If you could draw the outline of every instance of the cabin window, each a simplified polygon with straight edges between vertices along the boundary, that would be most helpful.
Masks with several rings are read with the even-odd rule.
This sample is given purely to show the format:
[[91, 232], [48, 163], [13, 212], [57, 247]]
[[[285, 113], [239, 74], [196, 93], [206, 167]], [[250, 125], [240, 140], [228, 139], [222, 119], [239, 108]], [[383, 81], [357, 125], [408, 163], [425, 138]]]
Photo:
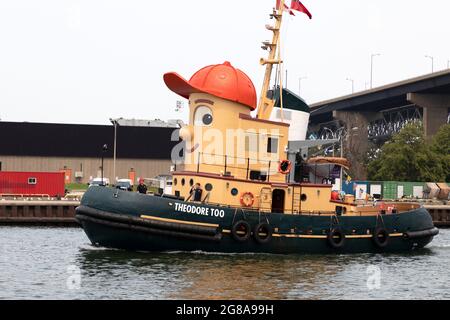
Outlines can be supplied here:
[[195, 184], [194, 183], [193, 179], [190, 179], [189, 184], [191, 187]]
[[237, 188], [233, 188], [231, 191], [232, 196], [234, 196], [238, 195], [239, 192]]
[[250, 171], [250, 180], [254, 180], [265, 181], [267, 180], [267, 173], [259, 171]]
[[205, 185], [205, 190], [208, 191], [212, 191], [213, 187], [212, 184], [208, 183]]
[[175, 178], [173, 182], [175, 186], [176, 186], [178, 182], [177, 178]]
[[307, 195], [306, 194], [302, 194], [301, 197], [301, 201], [304, 202], [307, 200]]
[[267, 153], [278, 153], [278, 138], [270, 137], [268, 139], [267, 149]]
[[184, 186], [185, 185], [185, 181], [184, 177], [181, 181], [181, 185]]
[[213, 117], [212, 112], [210, 108], [206, 106], [198, 106], [195, 111], [194, 118], [194, 125], [197, 126], [207, 126], [211, 125], [213, 121]]
[[29, 177], [28, 180], [28, 184], [32, 185], [36, 185], [37, 183], [37, 178], [33, 177]]

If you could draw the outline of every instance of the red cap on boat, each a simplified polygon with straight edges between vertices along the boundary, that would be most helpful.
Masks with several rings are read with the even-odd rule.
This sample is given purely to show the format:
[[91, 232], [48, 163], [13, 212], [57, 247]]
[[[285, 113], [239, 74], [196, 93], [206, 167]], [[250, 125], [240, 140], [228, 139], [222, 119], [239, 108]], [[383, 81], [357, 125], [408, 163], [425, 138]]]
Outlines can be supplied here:
[[242, 71], [233, 67], [228, 61], [221, 64], [208, 66], [201, 69], [194, 74], [189, 81], [186, 80], [176, 73], [172, 72], [164, 74], [164, 80], [168, 88], [184, 98], [188, 99], [190, 94], [195, 93], [207, 93], [217, 97], [239, 103], [247, 106], [254, 110], [256, 109], [256, 90], [250, 78]]

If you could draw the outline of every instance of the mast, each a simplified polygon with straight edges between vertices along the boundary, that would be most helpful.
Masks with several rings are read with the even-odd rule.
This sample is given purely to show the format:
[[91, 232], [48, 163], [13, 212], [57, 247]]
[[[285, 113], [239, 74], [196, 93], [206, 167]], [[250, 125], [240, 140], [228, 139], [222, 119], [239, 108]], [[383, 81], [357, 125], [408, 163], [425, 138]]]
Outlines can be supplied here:
[[267, 41], [263, 42], [262, 48], [265, 50], [269, 50], [269, 54], [267, 59], [261, 58], [259, 63], [266, 66], [266, 70], [258, 107], [257, 117], [260, 119], [269, 119], [273, 109], [275, 101], [267, 97], [267, 93], [269, 89], [271, 77], [272, 75], [273, 65], [278, 65], [282, 63], [280, 56], [276, 57], [277, 51], [279, 50], [280, 38], [280, 31], [281, 27], [285, 1], [284, 0], [280, 0], [278, 11], [275, 7], [270, 15], [270, 19], [275, 19], [275, 26], [266, 25], [266, 29], [267, 29], [273, 32], [273, 38], [271, 42]]

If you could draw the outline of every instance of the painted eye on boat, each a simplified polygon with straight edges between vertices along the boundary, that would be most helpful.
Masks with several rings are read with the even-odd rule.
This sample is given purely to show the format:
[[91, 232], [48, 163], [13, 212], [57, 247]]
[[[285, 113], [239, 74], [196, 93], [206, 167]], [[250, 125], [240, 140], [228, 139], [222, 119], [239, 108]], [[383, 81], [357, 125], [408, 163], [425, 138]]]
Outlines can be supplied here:
[[212, 112], [210, 108], [206, 106], [198, 106], [195, 112], [194, 119], [194, 125], [199, 126], [206, 126], [210, 125], [213, 121], [213, 119]]

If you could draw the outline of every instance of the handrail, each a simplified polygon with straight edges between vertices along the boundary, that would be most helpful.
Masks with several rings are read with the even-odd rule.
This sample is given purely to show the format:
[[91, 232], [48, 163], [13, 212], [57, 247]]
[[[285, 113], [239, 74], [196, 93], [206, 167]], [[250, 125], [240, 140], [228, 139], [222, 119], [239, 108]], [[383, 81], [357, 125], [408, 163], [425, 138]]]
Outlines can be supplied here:
[[[249, 176], [250, 172], [252, 166], [258, 164], [251, 164], [250, 161], [259, 161], [268, 165], [268, 169], [267, 172], [264, 172], [267, 177], [267, 181], [270, 181], [270, 176], [278, 174], [278, 171], [272, 171], [272, 165], [275, 161], [275, 163], [281, 163], [281, 160], [260, 160], [248, 157], [245, 158], [241, 157], [232, 157], [227, 155], [213, 154], [209, 153], [199, 152], [197, 158], [197, 173], [200, 173], [200, 166], [205, 165], [215, 167], [220, 167], [224, 168], [223, 174], [227, 176], [227, 169], [240, 170], [246, 170], [246, 180], [249, 180]], [[204, 155], [215, 157], [219, 157], [224, 159], [224, 164], [206, 163], [201, 161]], [[243, 166], [230, 165], [228, 161], [229, 158], [233, 159], [237, 159], [246, 160], [246, 166], [243, 162]]]
[[[272, 161], [273, 163], [273, 160], [264, 160], [247, 157], [232, 157], [227, 155], [215, 154], [207, 153], [203, 152], [199, 152], [199, 154], [203, 155], [207, 155], [219, 157], [229, 158], [245, 160], [250, 160], [255, 161], [266, 162], [268, 163]], [[280, 162], [280, 160], [277, 161]]]

